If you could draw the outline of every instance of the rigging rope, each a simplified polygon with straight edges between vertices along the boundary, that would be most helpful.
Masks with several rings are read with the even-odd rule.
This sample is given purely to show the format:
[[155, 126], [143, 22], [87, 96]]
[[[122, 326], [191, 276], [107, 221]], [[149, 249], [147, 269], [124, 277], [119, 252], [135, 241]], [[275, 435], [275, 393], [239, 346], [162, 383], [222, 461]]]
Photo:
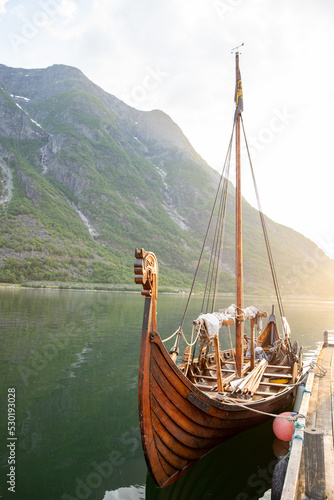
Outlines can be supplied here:
[[283, 304], [281, 296], [277, 277], [272, 254], [266, 224], [264, 215], [262, 209], [258, 190], [250, 154], [247, 140], [244, 127], [243, 119], [241, 114], [241, 120], [244, 137], [248, 156], [250, 165], [253, 182], [256, 195], [261, 222], [267, 251], [269, 262], [275, 289], [276, 295], [281, 317], [285, 317], [284, 311]]
[[[179, 329], [171, 336], [168, 340], [177, 334], [182, 335], [186, 343], [190, 345], [185, 338], [182, 330], [192, 296], [207, 242], [209, 234], [218, 202], [219, 202], [216, 228], [214, 234], [212, 251], [210, 255], [209, 267], [202, 304], [202, 312], [214, 311], [218, 282], [219, 268], [223, 247], [223, 238], [229, 180], [228, 182], [229, 171], [232, 149], [232, 145], [235, 127], [235, 120], [234, 122], [230, 140], [223, 168], [205, 236], [189, 294]], [[281, 318], [285, 316], [284, 309], [273, 259], [265, 218], [262, 209], [249, 149], [244, 127], [243, 119], [241, 114], [241, 122], [254, 186], [267, 253], [276, 295]], [[197, 341], [191, 343], [192, 346]]]
[[[230, 142], [230, 146], [228, 153], [228, 160], [226, 166], [226, 172], [222, 189], [216, 225], [213, 242], [212, 251], [210, 258], [209, 269], [206, 282], [202, 305], [202, 312], [214, 311], [215, 307], [216, 294], [218, 286], [219, 268], [223, 247], [223, 238], [225, 221], [227, 197], [228, 193], [228, 185], [229, 169], [232, 149], [232, 145]], [[210, 298], [211, 298], [211, 309], [209, 306]], [[205, 301], [207, 302], [206, 307], [204, 307]]]
[[233, 127], [228, 150], [219, 183], [210, 218], [205, 237], [203, 243], [198, 263], [196, 268], [195, 273], [192, 284], [189, 294], [184, 313], [181, 321], [180, 328], [182, 330], [185, 319], [188, 309], [191, 297], [192, 297], [194, 287], [197, 277], [199, 269], [201, 263], [205, 248], [211, 226], [221, 187], [224, 178], [225, 180], [224, 174], [228, 160], [230, 156], [230, 152], [229, 152], [232, 147], [232, 143], [234, 132], [234, 124]]

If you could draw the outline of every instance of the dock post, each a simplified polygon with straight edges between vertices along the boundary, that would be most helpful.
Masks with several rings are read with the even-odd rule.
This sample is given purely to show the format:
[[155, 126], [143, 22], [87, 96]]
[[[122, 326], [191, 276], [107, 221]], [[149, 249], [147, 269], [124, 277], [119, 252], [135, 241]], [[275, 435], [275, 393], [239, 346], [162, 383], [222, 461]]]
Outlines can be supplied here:
[[305, 429], [304, 434], [304, 452], [305, 474], [305, 493], [307, 497], [316, 500], [326, 500], [326, 489], [325, 468], [324, 449], [323, 432], [312, 429]]
[[328, 330], [324, 331], [324, 347], [328, 347], [328, 331], [326, 331]]

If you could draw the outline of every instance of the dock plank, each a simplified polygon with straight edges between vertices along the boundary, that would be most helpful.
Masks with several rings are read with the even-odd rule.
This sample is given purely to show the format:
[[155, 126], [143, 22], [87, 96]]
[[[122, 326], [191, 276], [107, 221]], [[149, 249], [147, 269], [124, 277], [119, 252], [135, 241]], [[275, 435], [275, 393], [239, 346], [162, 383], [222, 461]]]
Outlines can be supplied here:
[[[324, 374], [318, 367], [308, 374], [305, 392], [301, 403], [300, 414], [306, 417], [303, 421], [303, 416], [298, 420], [301, 426], [304, 422], [307, 428], [313, 428], [323, 432], [324, 436], [324, 446], [326, 477], [326, 490], [328, 499], [334, 498], [334, 443], [333, 439], [334, 433], [334, 346], [329, 342], [327, 347], [319, 346], [316, 359], [321, 366], [327, 370]], [[292, 443], [288, 468], [284, 484], [281, 500], [301, 500], [305, 498], [305, 468], [303, 452], [303, 440], [301, 439], [294, 439]], [[301, 438], [305, 437], [303, 428], [295, 428], [295, 433]]]
[[319, 375], [319, 387], [316, 402], [316, 411], [315, 428], [323, 431], [325, 435], [332, 433], [332, 422], [330, 417], [332, 413], [331, 381], [331, 364], [333, 352], [333, 348], [329, 346], [323, 349], [323, 354], [320, 363], [328, 372], [323, 376]]
[[326, 480], [327, 498], [334, 498], [334, 460], [333, 437], [333, 386], [334, 382], [333, 375], [334, 371], [333, 367], [334, 361], [334, 350], [333, 345], [329, 343], [328, 347], [323, 349], [323, 356], [321, 360], [321, 364], [327, 371], [323, 377], [319, 377], [319, 386], [316, 404], [317, 406], [316, 411], [315, 428], [324, 432], [324, 446], [326, 474]]

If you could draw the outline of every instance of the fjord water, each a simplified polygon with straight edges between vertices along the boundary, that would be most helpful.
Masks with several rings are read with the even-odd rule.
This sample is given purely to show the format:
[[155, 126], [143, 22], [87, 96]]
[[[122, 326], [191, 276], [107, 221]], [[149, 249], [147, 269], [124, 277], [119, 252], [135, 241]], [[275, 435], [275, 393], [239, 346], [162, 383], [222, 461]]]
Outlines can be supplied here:
[[[260, 498], [270, 486], [272, 470], [276, 462], [272, 446], [274, 438], [270, 423], [247, 432], [225, 443], [198, 462], [178, 481], [169, 488], [157, 490], [148, 475], [140, 443], [137, 403], [137, 383], [142, 317], [144, 298], [139, 293], [85, 292], [62, 290], [27, 290], [14, 288], [0, 289], [1, 321], [0, 337], [1, 441], [0, 497], [27, 500], [86, 500], [189, 499], [218, 498], [242, 500]], [[305, 353], [311, 355], [325, 330], [334, 327], [334, 302], [328, 301], [289, 300], [285, 302], [286, 312], [294, 337], [306, 346]], [[177, 330], [187, 299], [185, 294], [159, 295], [158, 310], [158, 330], [164, 338]], [[15, 388], [15, 495], [8, 490], [8, 462], [7, 397], [9, 388]], [[251, 304], [271, 312], [271, 299], [245, 298], [246, 306]], [[196, 318], [201, 299], [195, 297], [188, 315], [189, 323]], [[223, 297], [222, 308], [233, 303], [233, 297]], [[222, 343], [229, 344], [227, 329], [222, 335]]]

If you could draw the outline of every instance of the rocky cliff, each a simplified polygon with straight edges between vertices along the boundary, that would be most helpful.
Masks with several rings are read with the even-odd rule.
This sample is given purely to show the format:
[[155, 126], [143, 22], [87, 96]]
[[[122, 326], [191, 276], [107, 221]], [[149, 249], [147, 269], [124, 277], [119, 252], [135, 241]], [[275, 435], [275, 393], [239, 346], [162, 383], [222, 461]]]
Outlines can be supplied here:
[[[185, 288], [190, 284], [212, 203], [212, 195], [220, 177], [196, 152], [178, 126], [162, 111], [143, 112], [132, 108], [92, 83], [78, 69], [57, 64], [45, 69], [19, 69], [0, 65], [0, 167], [1, 171], [0, 212], [0, 273], [2, 281], [46, 280], [53, 279], [119, 283], [132, 283], [133, 253], [135, 247], [144, 247], [157, 253], [160, 264], [160, 284]], [[285, 293], [323, 293], [326, 276], [326, 292], [334, 291], [332, 262], [309, 240], [289, 229], [269, 221], [269, 230], [279, 271], [283, 277], [282, 288]], [[245, 202], [244, 216], [245, 240], [245, 277], [247, 291], [265, 290], [272, 286], [265, 261], [265, 251], [257, 212]], [[232, 290], [234, 237], [232, 229], [232, 215], [227, 222], [223, 287], [228, 291]], [[300, 262], [315, 262], [315, 270], [305, 272]], [[233, 206], [233, 189], [228, 205]]]

